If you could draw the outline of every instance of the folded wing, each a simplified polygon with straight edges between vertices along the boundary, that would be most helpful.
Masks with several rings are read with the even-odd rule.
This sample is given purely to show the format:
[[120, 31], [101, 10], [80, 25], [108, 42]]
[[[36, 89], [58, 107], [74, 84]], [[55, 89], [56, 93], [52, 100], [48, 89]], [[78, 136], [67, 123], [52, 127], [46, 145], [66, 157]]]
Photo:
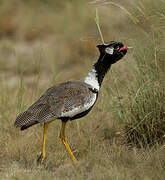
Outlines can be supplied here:
[[15, 123], [14, 124], [15, 126], [21, 128], [21, 130], [23, 130], [33, 125], [38, 123], [47, 122], [55, 119], [59, 119], [66, 118], [71, 119], [78, 114], [82, 113], [82, 112], [86, 111], [93, 106], [95, 102], [97, 97], [96, 93], [94, 93], [90, 90], [90, 86], [81, 81], [68, 81], [70, 82], [63, 83], [56, 86], [54, 86], [50, 88], [32, 105], [24, 112], [19, 115], [16, 119]]

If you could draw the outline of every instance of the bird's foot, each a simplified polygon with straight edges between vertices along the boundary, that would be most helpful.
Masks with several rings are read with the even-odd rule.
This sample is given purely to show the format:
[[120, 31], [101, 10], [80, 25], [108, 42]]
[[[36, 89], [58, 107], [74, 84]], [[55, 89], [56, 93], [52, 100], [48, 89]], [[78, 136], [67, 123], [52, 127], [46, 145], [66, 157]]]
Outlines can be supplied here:
[[45, 159], [45, 158], [42, 153], [37, 157], [37, 165], [39, 165], [43, 164], [43, 163]]

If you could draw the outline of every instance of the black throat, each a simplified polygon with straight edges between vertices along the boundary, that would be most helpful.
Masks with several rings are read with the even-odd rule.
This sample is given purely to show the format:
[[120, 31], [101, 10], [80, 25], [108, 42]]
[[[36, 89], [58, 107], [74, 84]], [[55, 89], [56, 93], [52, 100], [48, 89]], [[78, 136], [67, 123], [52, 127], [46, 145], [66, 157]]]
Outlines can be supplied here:
[[103, 80], [106, 73], [107, 73], [111, 66], [110, 60], [108, 59], [106, 55], [100, 55], [100, 56], [97, 62], [93, 65], [96, 71], [97, 76], [96, 74], [96, 76], [98, 80], [99, 86], [101, 86]]

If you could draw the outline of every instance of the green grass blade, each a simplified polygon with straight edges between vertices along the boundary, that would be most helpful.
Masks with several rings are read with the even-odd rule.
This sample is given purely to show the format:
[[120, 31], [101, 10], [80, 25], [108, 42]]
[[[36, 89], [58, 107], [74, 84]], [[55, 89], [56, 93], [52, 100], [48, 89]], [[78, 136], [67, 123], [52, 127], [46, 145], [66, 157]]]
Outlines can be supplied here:
[[96, 7], [95, 14], [95, 21], [100, 35], [102, 43], [104, 44], [104, 41], [102, 33], [100, 28], [99, 21], [99, 17], [97, 8]]

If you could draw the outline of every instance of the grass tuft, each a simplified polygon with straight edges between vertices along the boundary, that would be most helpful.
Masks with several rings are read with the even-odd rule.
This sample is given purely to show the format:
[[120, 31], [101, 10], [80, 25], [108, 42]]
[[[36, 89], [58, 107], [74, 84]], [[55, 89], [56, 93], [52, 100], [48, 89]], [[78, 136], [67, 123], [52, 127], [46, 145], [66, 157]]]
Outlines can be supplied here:
[[141, 89], [136, 93], [136, 97], [134, 97], [133, 102], [129, 107], [130, 115], [129, 113], [129, 118], [131, 121], [125, 125], [125, 130], [126, 134], [127, 142], [133, 146], [140, 147], [145, 147], [152, 146], [156, 144], [161, 144], [165, 143], [165, 137], [164, 139], [165, 131], [165, 114], [164, 109], [165, 95], [163, 90], [159, 87], [153, 85], [149, 85], [149, 86], [144, 87]]

